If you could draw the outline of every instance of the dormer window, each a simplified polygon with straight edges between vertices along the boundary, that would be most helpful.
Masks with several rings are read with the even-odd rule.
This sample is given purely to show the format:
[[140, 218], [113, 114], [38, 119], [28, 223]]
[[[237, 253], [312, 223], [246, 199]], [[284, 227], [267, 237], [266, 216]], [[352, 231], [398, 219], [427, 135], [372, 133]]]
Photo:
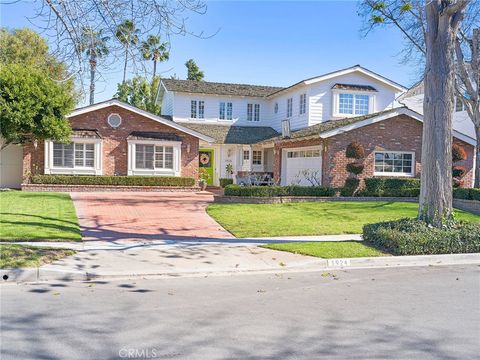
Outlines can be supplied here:
[[333, 116], [354, 116], [365, 115], [374, 112], [374, 93], [378, 91], [371, 86], [365, 85], [358, 85], [336, 84], [332, 87], [333, 101]]

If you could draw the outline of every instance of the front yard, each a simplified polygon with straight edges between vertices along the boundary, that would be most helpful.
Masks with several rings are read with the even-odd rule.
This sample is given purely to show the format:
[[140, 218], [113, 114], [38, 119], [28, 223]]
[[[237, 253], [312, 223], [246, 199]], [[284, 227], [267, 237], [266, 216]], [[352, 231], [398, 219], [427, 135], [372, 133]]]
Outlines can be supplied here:
[[0, 244], [0, 269], [13, 268], [20, 268], [37, 267], [57, 260], [67, 256], [73, 255], [76, 251], [65, 249], [47, 248], [10, 244]]
[[[361, 234], [363, 225], [376, 222], [406, 218], [414, 218], [418, 210], [418, 204], [405, 202], [335, 202], [272, 204], [211, 204], [207, 210], [208, 214], [226, 229], [237, 237], [262, 237], [316, 235], [353, 234]], [[480, 223], [480, 216], [456, 209], [456, 219]]]
[[58, 193], [33, 193], [16, 191], [0, 192], [0, 241], [81, 241], [81, 235], [75, 210], [71, 199], [68, 194]]

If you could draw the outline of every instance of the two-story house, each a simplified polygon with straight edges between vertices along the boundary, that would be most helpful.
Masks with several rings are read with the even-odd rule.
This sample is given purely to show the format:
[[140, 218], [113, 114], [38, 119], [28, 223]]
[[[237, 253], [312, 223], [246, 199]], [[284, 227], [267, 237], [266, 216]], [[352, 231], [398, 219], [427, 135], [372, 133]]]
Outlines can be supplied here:
[[[357, 65], [352, 67], [304, 80], [285, 88], [251, 85], [163, 79], [159, 92], [159, 99], [162, 105], [162, 115], [191, 129], [214, 138], [216, 142], [210, 143], [200, 141], [200, 167], [211, 174], [210, 183], [217, 186], [220, 178], [230, 177], [230, 170], [237, 181], [243, 181], [246, 174], [271, 174], [275, 181], [284, 185], [291, 184], [311, 185], [312, 181], [323, 185], [342, 186], [347, 176], [345, 152], [346, 146], [354, 140], [362, 142], [367, 151], [364, 176], [418, 176], [420, 171], [421, 147], [422, 136], [421, 115], [402, 106], [395, 100], [408, 89], [391, 80]], [[472, 138], [456, 131], [457, 140], [465, 143], [473, 159]], [[470, 179], [473, 175], [470, 169], [466, 178]], [[470, 168], [471, 163], [464, 164]]]
[[[157, 116], [114, 99], [74, 110], [68, 118], [74, 131], [69, 144], [50, 141], [24, 146], [22, 150], [12, 144], [10, 153], [2, 151], [0, 162], [0, 186], [18, 186], [33, 174], [43, 174], [188, 176], [198, 178], [200, 173], [209, 175], [209, 184], [218, 185], [221, 178], [232, 178], [238, 182], [255, 180], [269, 183], [310, 185], [315, 184], [338, 187], [343, 186], [348, 175], [346, 165], [353, 160], [346, 158], [346, 147], [354, 141], [361, 143], [365, 149], [363, 176], [389, 176], [418, 177], [421, 171], [422, 115], [398, 103], [396, 99], [406, 91], [404, 87], [376, 73], [357, 65], [352, 67], [301, 81], [286, 88], [265, 86], [162, 79], [157, 100], [162, 104], [162, 116]], [[464, 147], [469, 158], [460, 164], [466, 168], [465, 185], [472, 186], [475, 139], [456, 128], [453, 139]]]

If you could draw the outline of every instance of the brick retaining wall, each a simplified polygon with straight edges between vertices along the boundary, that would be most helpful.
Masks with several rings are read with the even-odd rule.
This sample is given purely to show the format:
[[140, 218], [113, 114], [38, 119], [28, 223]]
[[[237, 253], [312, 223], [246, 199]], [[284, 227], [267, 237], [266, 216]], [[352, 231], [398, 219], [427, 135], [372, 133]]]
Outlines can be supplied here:
[[41, 184], [22, 184], [22, 190], [32, 192], [97, 192], [104, 191], [108, 192], [113, 191], [138, 192], [191, 192], [200, 191], [200, 187], [188, 187], [166, 186], [122, 186], [100, 185], [81, 185]]
[[480, 215], [480, 201], [472, 200], [458, 199], [454, 199], [453, 202], [453, 206], [458, 209], [471, 212]]

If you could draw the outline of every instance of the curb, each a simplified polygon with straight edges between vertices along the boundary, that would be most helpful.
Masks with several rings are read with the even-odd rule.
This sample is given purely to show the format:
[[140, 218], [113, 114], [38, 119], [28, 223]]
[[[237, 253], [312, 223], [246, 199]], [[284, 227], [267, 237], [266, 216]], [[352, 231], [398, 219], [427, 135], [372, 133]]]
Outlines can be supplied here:
[[317, 261], [280, 268], [270, 268], [250, 270], [232, 269], [220, 269], [209, 271], [183, 271], [157, 272], [113, 274], [90, 273], [86, 272], [60, 271], [39, 268], [29, 269], [8, 269], [0, 270], [0, 277], [2, 277], [2, 283], [28, 283], [54, 281], [91, 281], [111, 279], [140, 279], [197, 277], [258, 274], [308, 272], [335, 270], [407, 267], [430, 266], [463, 265], [480, 265], [480, 252], [470, 254], [456, 254], [432, 255], [375, 257], [338, 259], [321, 259]]

